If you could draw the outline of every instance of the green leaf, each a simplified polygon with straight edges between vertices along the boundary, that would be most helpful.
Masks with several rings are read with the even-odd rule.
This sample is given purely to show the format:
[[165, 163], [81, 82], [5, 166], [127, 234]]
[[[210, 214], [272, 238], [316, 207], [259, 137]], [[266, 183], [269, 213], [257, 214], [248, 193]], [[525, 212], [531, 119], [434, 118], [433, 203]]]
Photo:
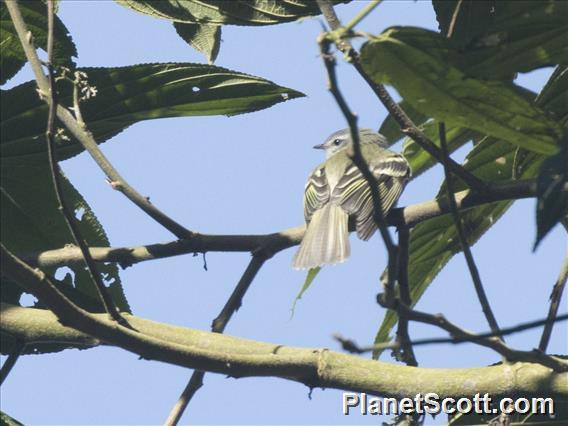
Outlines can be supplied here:
[[[470, 75], [495, 79], [505, 79], [512, 80], [517, 72], [527, 72], [537, 68], [563, 63], [568, 60], [568, 43], [566, 43], [566, 34], [568, 30], [568, 3], [562, 0], [534, 1], [505, 1], [501, 2], [487, 1], [462, 1], [458, 11], [451, 40], [452, 45], [456, 47], [463, 70]], [[434, 0], [433, 4], [442, 34], [446, 36], [458, 1]]]
[[537, 206], [536, 210], [537, 232], [536, 240], [533, 249], [536, 250], [537, 246], [551, 229], [564, 218], [568, 217], [568, 190], [566, 189], [568, 184], [568, 139], [560, 152], [553, 156], [546, 159], [542, 165], [537, 182]]
[[[24, 154], [1, 157], [1, 188], [0, 197], [2, 205], [0, 212], [0, 223], [2, 230], [2, 242], [12, 251], [18, 255], [24, 256], [52, 249], [60, 248], [71, 243], [72, 239], [57, 204], [47, 160], [41, 161], [32, 160]], [[103, 228], [86, 202], [66, 178], [62, 177], [64, 197], [78, 217], [77, 221], [81, 234], [89, 246], [109, 246], [109, 242]], [[89, 311], [103, 312], [102, 307], [92, 281], [83, 265], [74, 265], [69, 268], [72, 273], [66, 278], [67, 287], [62, 289], [70, 298]], [[130, 312], [121, 284], [117, 265], [98, 263], [97, 268], [101, 274], [111, 296], [120, 310]], [[9, 303], [17, 303], [23, 290], [14, 283], [6, 282], [7, 292], [2, 291], [2, 301]], [[54, 274], [57, 268], [44, 268], [45, 273]]]
[[[390, 145], [394, 144], [404, 136], [400, 129], [399, 125], [390, 114], [389, 114], [380, 126], [379, 133], [385, 136]], [[405, 112], [413, 122], [415, 124], [419, 126], [425, 122], [430, 117], [415, 109], [407, 102], [403, 100], [397, 104], [405, 111]]]
[[[84, 68], [91, 86], [96, 87], [98, 95], [81, 104], [83, 119], [99, 144], [137, 122], [150, 119], [187, 116], [232, 115], [260, 110], [284, 101], [304, 96], [301, 92], [280, 86], [261, 78], [209, 65], [181, 63], [165, 64], [147, 64], [116, 68]], [[43, 141], [47, 116], [47, 106], [38, 98], [34, 82], [29, 82], [1, 93], [1, 156], [15, 155], [43, 156], [46, 144], [37, 141]], [[83, 148], [78, 142], [59, 143], [58, 151], [59, 159], [64, 160], [82, 152]], [[72, 105], [72, 90], [68, 82], [60, 81], [58, 86], [60, 104]]]
[[191, 24], [174, 22], [174, 26], [179, 36], [190, 45], [197, 50], [205, 55], [209, 64], [213, 64], [218, 54], [221, 40], [221, 26], [217, 25], [201, 24]]
[[[460, 248], [451, 216], [447, 215], [421, 223], [412, 230], [410, 235], [409, 284], [413, 305], [417, 303], [421, 296], [439, 272]], [[466, 160], [465, 168], [487, 181], [495, 181], [536, 177], [545, 156], [520, 149], [493, 138], [484, 137], [469, 154]], [[473, 244], [501, 217], [512, 203], [510, 200], [477, 207], [462, 213], [461, 217], [469, 244]], [[535, 103], [555, 115], [562, 121], [568, 116], [568, 104], [559, 102], [559, 93], [566, 93], [568, 74], [562, 71], [560, 66], [553, 74], [539, 95], [535, 98]], [[389, 340], [389, 334], [397, 321], [397, 316], [391, 311], [387, 311], [375, 339], [375, 343], [382, 343]], [[456, 192], [464, 188], [462, 181], [456, 181]], [[377, 350], [372, 356], [377, 357], [382, 353]], [[445, 194], [444, 184], [439, 194]]]
[[307, 274], [303, 285], [301, 289], [297, 295], [293, 303], [293, 305], [291, 309], [291, 314], [293, 317], [295, 310], [295, 308], [297, 303], [301, 298], [305, 292], [309, 287], [321, 269], [320, 267], [315, 267], [317, 268], [310, 268]]
[[553, 115], [561, 124], [565, 128], [568, 124], [568, 65], [562, 65], [557, 67], [536, 99], [535, 102], [541, 105], [547, 105], [547, 111]]
[[[176, 22], [206, 24], [224, 25], [228, 24], [253, 26], [277, 24], [294, 21], [305, 17], [319, 15], [320, 11], [316, 3], [311, 0], [283, 0], [279, 1], [267, 0], [237, 0], [229, 1], [207, 0], [187, 0], [183, 2], [175, 0], [160, 1], [146, 0], [116, 0], [119, 4], [137, 11], [154, 17], [172, 20]], [[349, 1], [333, 0], [334, 4], [346, 3]]]
[[[409, 162], [412, 170], [413, 179], [417, 177], [436, 164], [438, 163], [434, 158], [410, 138], [405, 138], [403, 145], [403, 151], [402, 153]], [[451, 153], [458, 149], [466, 143], [480, 135], [476, 132], [459, 126], [450, 125], [446, 127], [446, 136], [448, 151]], [[421, 126], [424, 134], [438, 146], [440, 146], [439, 132], [438, 128], [439, 122], [435, 119]]]
[[[413, 305], [417, 302], [436, 276], [456, 253], [460, 252], [461, 248], [454, 223], [451, 215], [444, 215], [422, 222], [412, 229], [410, 235], [409, 267], [408, 276], [409, 286]], [[514, 147], [502, 141], [490, 138], [486, 138], [475, 146], [466, 159], [465, 168], [484, 180], [493, 182], [510, 180], [516, 151]], [[480, 206], [461, 213], [461, 218], [468, 242], [471, 246], [502, 216], [511, 205], [513, 201], [504, 201]], [[375, 343], [382, 343], [389, 340], [389, 333], [397, 322], [397, 315], [389, 309], [386, 313], [375, 339]], [[461, 181], [455, 181], [456, 191], [465, 189]], [[444, 185], [437, 197], [445, 197]], [[375, 351], [373, 357], [378, 357], [381, 351]], [[526, 170], [535, 173], [535, 167]], [[529, 172], [522, 176], [529, 177]]]
[[361, 52], [361, 62], [363, 67], [375, 82], [392, 84], [407, 102], [420, 111], [449, 124], [463, 126], [539, 153], [552, 154], [557, 151], [557, 141], [562, 135], [561, 126], [537, 106], [529, 101], [513, 83], [480, 80], [469, 78], [459, 69], [451, 64], [452, 55], [449, 51], [446, 40], [436, 33], [421, 29], [404, 27], [389, 29], [374, 40], [365, 44]]
[[[17, 73], [26, 62], [26, 58], [5, 4], [1, 1], [0, 8], [0, 43], [2, 51], [0, 58], [0, 84], [4, 84]], [[28, 28], [32, 33], [35, 45], [45, 50], [47, 45], [47, 9], [45, 3], [38, 1], [26, 1], [17, 3]], [[77, 57], [77, 51], [67, 29], [60, 19], [55, 15], [54, 28], [54, 47], [53, 62], [57, 65], [63, 65], [69, 67], [74, 67], [71, 57]]]

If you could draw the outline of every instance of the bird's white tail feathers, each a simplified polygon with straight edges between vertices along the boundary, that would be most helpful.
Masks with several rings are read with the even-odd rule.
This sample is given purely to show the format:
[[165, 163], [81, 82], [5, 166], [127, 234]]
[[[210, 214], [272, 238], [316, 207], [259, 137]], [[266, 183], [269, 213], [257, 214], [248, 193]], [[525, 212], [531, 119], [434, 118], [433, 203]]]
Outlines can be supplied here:
[[309, 269], [328, 264], [333, 264], [341, 262], [347, 259], [350, 254], [350, 250], [348, 228], [348, 214], [340, 207], [336, 205], [328, 204], [316, 211], [313, 215], [307, 229], [300, 246], [294, 257], [292, 265], [295, 269]]

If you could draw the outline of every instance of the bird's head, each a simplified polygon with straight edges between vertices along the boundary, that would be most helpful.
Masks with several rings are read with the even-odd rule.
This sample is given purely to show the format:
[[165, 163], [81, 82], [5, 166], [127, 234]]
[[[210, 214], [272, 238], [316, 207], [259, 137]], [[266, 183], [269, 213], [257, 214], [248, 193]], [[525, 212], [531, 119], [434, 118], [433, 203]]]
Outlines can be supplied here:
[[[333, 133], [326, 139], [324, 143], [314, 146], [313, 149], [321, 149], [325, 150], [327, 159], [335, 154], [349, 147], [352, 142], [349, 128], [343, 129]], [[361, 144], [373, 143], [386, 148], [386, 139], [381, 135], [371, 129], [359, 129], [359, 139]]]

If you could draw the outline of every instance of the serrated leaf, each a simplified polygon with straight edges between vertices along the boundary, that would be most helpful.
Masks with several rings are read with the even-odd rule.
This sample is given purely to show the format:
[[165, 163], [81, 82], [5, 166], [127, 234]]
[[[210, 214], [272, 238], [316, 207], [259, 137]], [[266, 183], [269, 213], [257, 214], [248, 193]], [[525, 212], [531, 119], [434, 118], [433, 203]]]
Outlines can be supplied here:
[[[317, 3], [311, 0], [283, 0], [279, 1], [267, 0], [237, 0], [229, 1], [207, 0], [188, 0], [181, 2], [174, 0], [155, 1], [151, 0], [117, 0], [118, 3], [133, 10], [158, 18], [173, 20], [177, 22], [222, 25], [245, 25], [249, 26], [270, 25], [294, 21], [304, 17], [319, 15], [320, 13]], [[347, 3], [349, 1], [333, 0], [333, 4]]]
[[297, 295], [293, 303], [291, 310], [291, 314], [293, 317], [295, 310], [295, 308], [297, 303], [301, 298], [305, 292], [310, 286], [317, 275], [321, 269], [320, 267], [315, 267], [317, 268], [311, 268], [308, 272], [305, 279], [304, 283], [301, 289]]
[[[0, 223], [2, 230], [2, 241], [10, 250], [19, 255], [26, 255], [52, 249], [60, 248], [72, 242], [71, 237], [57, 204], [47, 161], [41, 162], [29, 161], [26, 155], [16, 156], [1, 158], [1, 179], [2, 183], [0, 195], [2, 206], [0, 213]], [[109, 242], [102, 226], [86, 202], [68, 180], [62, 176], [62, 188], [65, 199], [78, 216], [77, 221], [80, 231], [89, 246], [109, 246]], [[60, 287], [70, 298], [87, 310], [100, 313], [104, 310], [84, 265], [73, 265], [69, 267], [73, 274], [68, 276], [69, 284], [68, 288]], [[121, 284], [117, 265], [98, 263], [97, 268], [101, 274], [111, 296], [120, 310], [130, 312]], [[18, 303], [19, 297], [24, 291], [14, 283], [4, 283], [10, 291], [2, 291], [2, 302]], [[45, 272], [54, 275], [56, 268], [46, 268]]]
[[567, 140], [559, 153], [546, 159], [543, 163], [537, 181], [537, 204], [536, 211], [537, 233], [536, 239], [533, 250], [535, 250], [542, 240], [555, 225], [568, 216], [568, 140]]
[[[565, 18], [568, 14], [568, 3], [560, 0], [512, 1], [499, 2], [482, 0], [460, 2], [450, 43], [456, 47], [463, 70], [470, 75], [495, 79], [512, 79], [516, 73], [530, 71], [541, 67], [564, 63], [568, 60], [568, 43], [566, 43], [566, 34], [568, 30], [568, 22]], [[446, 36], [459, 0], [434, 0], [433, 4], [442, 34]]]
[[374, 40], [365, 44], [361, 52], [361, 64], [375, 82], [392, 84], [407, 102], [419, 111], [450, 124], [466, 127], [538, 153], [552, 154], [557, 151], [557, 140], [562, 136], [562, 127], [523, 95], [514, 84], [506, 82], [481, 80], [467, 77], [465, 73], [456, 67], [451, 65], [453, 56], [447, 43], [440, 35], [423, 29], [405, 27], [389, 29]]
[[[304, 96], [301, 92], [280, 86], [261, 78], [210, 65], [182, 63], [165, 64], [147, 64], [116, 68], [85, 68], [81, 70], [88, 75], [90, 85], [96, 87], [98, 95], [81, 104], [83, 118], [98, 143], [102, 143], [136, 122], [159, 118], [188, 116], [233, 115], [260, 110], [284, 101]], [[48, 107], [38, 97], [34, 82], [29, 82], [3, 92], [0, 98], [1, 108], [1, 156], [20, 155], [43, 156], [46, 144], [37, 142], [43, 140]], [[75, 141], [61, 143], [58, 149], [59, 160], [65, 160], [83, 151], [82, 146]], [[71, 105], [72, 94], [70, 84], [61, 80], [58, 85], [60, 104]]]
[[190, 45], [197, 50], [205, 55], [209, 64], [213, 64], [218, 54], [221, 40], [221, 26], [217, 25], [203, 24], [194, 24], [174, 22], [174, 26], [179, 36]]
[[[378, 132], [386, 138], [390, 145], [394, 144], [404, 136], [400, 129], [399, 125], [389, 113], [386, 119], [382, 123]], [[407, 102], [403, 100], [397, 104], [405, 111], [405, 112], [413, 122], [415, 124], [419, 126], [428, 120], [429, 116], [415, 109]]]
[[[27, 61], [4, 1], [0, 3], [0, 43], [2, 51], [0, 58], [0, 84], [3, 84], [15, 75]], [[47, 40], [47, 14], [45, 2], [37, 1], [26, 1], [18, 3], [23, 18], [28, 28], [32, 33], [35, 45], [46, 50]], [[73, 68], [74, 64], [71, 58], [77, 56], [77, 51], [68, 30], [59, 18], [55, 15], [54, 26], [54, 49], [53, 62], [57, 65], [62, 65]]]

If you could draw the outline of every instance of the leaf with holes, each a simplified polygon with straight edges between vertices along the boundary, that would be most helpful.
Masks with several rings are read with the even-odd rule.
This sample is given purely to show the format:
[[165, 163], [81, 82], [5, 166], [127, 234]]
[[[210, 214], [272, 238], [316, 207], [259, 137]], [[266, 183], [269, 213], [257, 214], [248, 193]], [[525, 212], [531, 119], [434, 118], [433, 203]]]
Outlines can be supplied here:
[[[47, 159], [43, 162], [32, 161], [23, 153], [19, 156], [15, 155], [2, 159], [1, 176], [2, 183], [0, 220], [3, 244], [17, 255], [27, 255], [61, 247], [71, 243], [72, 239], [58, 206], [53, 187]], [[109, 242], [103, 228], [86, 202], [66, 178], [62, 177], [64, 198], [75, 212], [80, 231], [87, 244], [93, 246], [109, 246]], [[65, 289], [68, 296], [82, 307], [91, 311], [103, 312], [103, 308], [100, 304], [97, 293], [84, 265], [74, 265], [69, 268], [68, 285]], [[110, 294], [120, 310], [130, 312], [121, 284], [117, 264], [96, 264], [108, 288]], [[7, 283], [6, 291], [2, 290], [2, 301], [9, 303], [17, 303], [23, 291], [13, 283]], [[45, 272], [54, 275], [56, 269], [45, 268]]]
[[[300, 92], [280, 86], [261, 78], [209, 65], [182, 63], [165, 64], [146, 64], [115, 68], [85, 68], [81, 70], [87, 74], [90, 85], [96, 88], [98, 95], [82, 103], [82, 114], [88, 128], [94, 136], [98, 143], [102, 143], [136, 122], [160, 118], [190, 116], [233, 115], [260, 110], [288, 100], [303, 96]], [[37, 97], [35, 82], [29, 82], [2, 92], [1, 101], [1, 121], [0, 125], [1, 139], [0, 150], [2, 157], [17, 155], [39, 156], [44, 160], [45, 144], [37, 141], [43, 141], [47, 116], [47, 105]], [[73, 140], [67, 143], [61, 143], [58, 148], [59, 160], [67, 159], [83, 151], [82, 145]], [[71, 105], [72, 94], [70, 83], [59, 81], [60, 104]]]

